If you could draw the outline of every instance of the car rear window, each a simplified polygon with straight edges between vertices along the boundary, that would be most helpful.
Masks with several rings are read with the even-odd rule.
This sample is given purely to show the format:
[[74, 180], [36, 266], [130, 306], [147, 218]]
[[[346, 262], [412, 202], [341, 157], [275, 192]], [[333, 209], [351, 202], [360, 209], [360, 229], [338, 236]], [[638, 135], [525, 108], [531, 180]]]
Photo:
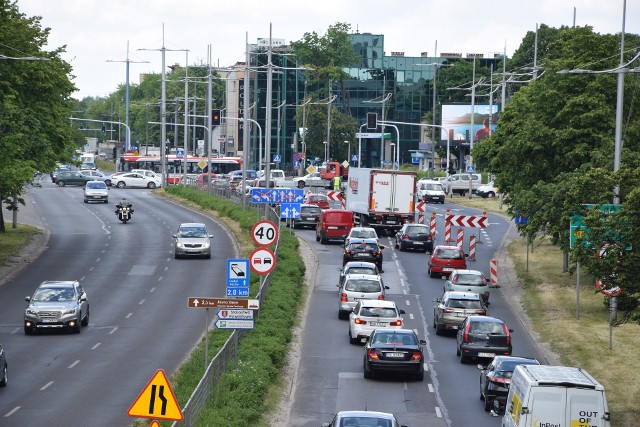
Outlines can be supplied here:
[[440, 249], [436, 251], [435, 256], [439, 258], [446, 259], [464, 259], [464, 256], [460, 250], [456, 249]]
[[350, 234], [351, 238], [377, 238], [377, 233], [373, 230], [355, 230]]
[[346, 273], [349, 274], [364, 274], [377, 275], [376, 270], [372, 268], [366, 267], [353, 267], [348, 269]]
[[470, 329], [471, 333], [495, 334], [504, 334], [505, 330], [502, 323], [492, 322], [473, 322]]
[[352, 243], [349, 245], [349, 249], [353, 251], [377, 251], [378, 249], [378, 245], [374, 243]]
[[429, 229], [426, 227], [407, 227], [406, 232], [407, 235], [412, 236], [416, 236], [421, 235], [430, 234]]
[[321, 209], [317, 207], [302, 207], [301, 209], [301, 213], [310, 214], [319, 214], [321, 213]]
[[388, 307], [363, 307], [360, 312], [360, 316], [375, 317], [397, 317], [397, 313], [396, 309]]
[[353, 292], [359, 292], [368, 293], [381, 292], [381, 286], [379, 282], [371, 280], [349, 280], [345, 285], [345, 290]]
[[455, 279], [456, 284], [477, 285], [486, 285], [486, 280], [483, 276], [475, 274], [459, 274]]
[[417, 344], [415, 336], [408, 334], [383, 333], [375, 334], [375, 337], [373, 343], [393, 343], [405, 345], [415, 345]]
[[479, 300], [459, 299], [450, 299], [446, 302], [445, 306], [450, 308], [469, 309], [480, 309], [482, 308], [481, 304]]

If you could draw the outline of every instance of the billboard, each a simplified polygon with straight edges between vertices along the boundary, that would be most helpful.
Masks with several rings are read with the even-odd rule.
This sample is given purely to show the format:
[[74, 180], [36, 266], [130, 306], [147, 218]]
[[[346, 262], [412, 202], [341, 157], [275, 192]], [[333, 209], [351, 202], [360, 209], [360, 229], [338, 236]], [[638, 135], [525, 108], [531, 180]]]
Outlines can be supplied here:
[[[448, 139], [447, 131], [452, 134], [451, 137], [452, 145], [456, 146], [463, 145], [470, 145], [471, 134], [474, 138], [474, 143], [481, 141], [489, 134], [489, 127], [491, 131], [495, 131], [498, 117], [498, 104], [478, 104], [474, 105], [474, 126], [471, 130], [471, 104], [443, 104], [441, 114], [442, 119], [441, 140], [445, 146]], [[489, 126], [489, 120], [492, 124]], [[492, 114], [491, 120], [489, 119]]]

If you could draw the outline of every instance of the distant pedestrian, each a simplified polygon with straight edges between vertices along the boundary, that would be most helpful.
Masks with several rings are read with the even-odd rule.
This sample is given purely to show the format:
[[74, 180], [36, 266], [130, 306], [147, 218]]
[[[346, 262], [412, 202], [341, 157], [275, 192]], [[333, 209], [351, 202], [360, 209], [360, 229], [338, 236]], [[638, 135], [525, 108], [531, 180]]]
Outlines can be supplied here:
[[335, 176], [333, 179], [333, 187], [334, 191], [340, 191], [341, 187], [341, 177], [339, 176]]

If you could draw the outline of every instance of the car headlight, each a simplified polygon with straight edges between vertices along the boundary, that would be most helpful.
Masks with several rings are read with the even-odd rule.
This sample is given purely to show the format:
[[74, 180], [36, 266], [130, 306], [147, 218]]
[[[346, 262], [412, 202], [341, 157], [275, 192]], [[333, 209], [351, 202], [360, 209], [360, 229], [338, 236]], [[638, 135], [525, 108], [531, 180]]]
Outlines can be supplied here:
[[202, 244], [203, 248], [209, 248], [210, 246], [210, 242], [206, 242]]
[[180, 241], [176, 241], [176, 247], [181, 248], [185, 247], [184, 246], [182, 242]]
[[29, 308], [28, 307], [25, 311], [25, 314], [34, 315], [38, 316], [38, 312]]
[[73, 309], [69, 309], [63, 312], [63, 315], [71, 314], [75, 314], [76, 310], [76, 308], [71, 308]]

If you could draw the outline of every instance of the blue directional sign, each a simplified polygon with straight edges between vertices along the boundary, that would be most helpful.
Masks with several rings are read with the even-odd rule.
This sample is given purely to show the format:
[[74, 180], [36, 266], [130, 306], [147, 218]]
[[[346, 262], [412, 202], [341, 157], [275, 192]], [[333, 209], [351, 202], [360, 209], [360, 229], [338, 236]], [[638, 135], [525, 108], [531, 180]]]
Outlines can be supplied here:
[[351, 160], [353, 161], [357, 161], [358, 159], [358, 155], [354, 154], [351, 156]]
[[272, 189], [260, 188], [251, 188], [251, 202], [256, 203], [272, 203], [271, 198], [272, 200]]
[[475, 166], [473, 165], [469, 165], [467, 166], [466, 167], [466, 172], [469, 173], [475, 173]]
[[239, 287], [227, 287], [226, 290], [226, 296], [229, 297], [249, 297], [249, 288]]
[[250, 268], [249, 263], [249, 259], [227, 259], [227, 286], [234, 287], [248, 287], [249, 285]]
[[280, 218], [300, 218], [300, 203], [280, 203]]
[[274, 154], [273, 157], [273, 161], [274, 163], [278, 163], [281, 162], [281, 158], [282, 156], [278, 154]]
[[184, 149], [176, 149], [176, 157], [179, 158], [183, 158], [184, 156]]
[[295, 168], [299, 168], [300, 166], [300, 161], [294, 161], [293, 163], [293, 167]]
[[271, 198], [271, 203], [301, 203], [304, 199], [304, 189], [278, 188], [272, 189]]

